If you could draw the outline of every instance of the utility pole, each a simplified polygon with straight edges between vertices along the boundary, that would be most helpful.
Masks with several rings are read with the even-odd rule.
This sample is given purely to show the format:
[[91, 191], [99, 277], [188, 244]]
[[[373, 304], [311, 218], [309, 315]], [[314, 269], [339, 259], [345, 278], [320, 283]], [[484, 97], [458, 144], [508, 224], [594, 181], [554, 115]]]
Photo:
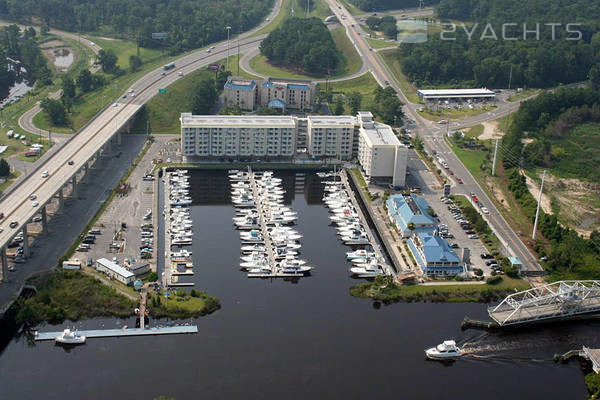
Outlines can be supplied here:
[[508, 88], [510, 91], [511, 86], [512, 78], [513, 67], [511, 63], [510, 73], [509, 74], [509, 79]]
[[310, 12], [310, 0], [307, 0], [306, 3], [307, 7], [306, 9], [306, 13], [307, 17], [309, 16]]
[[146, 136], [149, 137], [149, 123], [150, 123], [149, 119], [147, 119], [146, 124]]
[[237, 46], [237, 76], [241, 75], [240, 74], [239, 70], [240, 68], [240, 46], [239, 39], [239, 35], [238, 33]]
[[492, 176], [495, 176], [496, 163], [497, 159], [497, 154], [499, 145], [499, 141], [497, 138], [495, 145], [493, 161], [492, 168]]
[[544, 170], [542, 176], [542, 178], [538, 200], [534, 225], [532, 236], [532, 239], [535, 240], [535, 238], [538, 222], [540, 207], [542, 198], [543, 188], [546, 172], [546, 170]]
[[227, 31], [227, 50], [226, 69], [229, 70], [229, 56], [230, 38], [230, 32], [231, 26], [228, 26], [226, 27]]

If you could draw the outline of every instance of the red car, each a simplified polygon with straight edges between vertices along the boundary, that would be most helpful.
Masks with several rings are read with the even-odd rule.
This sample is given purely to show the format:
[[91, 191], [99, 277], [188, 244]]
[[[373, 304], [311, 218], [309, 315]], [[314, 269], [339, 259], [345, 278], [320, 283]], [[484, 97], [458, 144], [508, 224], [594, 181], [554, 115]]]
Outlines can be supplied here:
[[448, 171], [449, 175], [454, 175], [453, 171], [451, 170]]
[[0, 219], [3, 219], [4, 217], [4, 213], [0, 212]]

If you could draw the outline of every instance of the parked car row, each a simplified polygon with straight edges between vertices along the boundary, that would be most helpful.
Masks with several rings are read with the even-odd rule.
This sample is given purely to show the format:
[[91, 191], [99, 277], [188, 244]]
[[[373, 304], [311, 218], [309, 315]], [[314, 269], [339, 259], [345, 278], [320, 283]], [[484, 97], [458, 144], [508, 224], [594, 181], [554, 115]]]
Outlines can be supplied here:
[[479, 237], [475, 231], [472, 228], [469, 221], [462, 215], [462, 212], [459, 207], [455, 205], [451, 198], [443, 198], [442, 202], [447, 205], [447, 207], [450, 212], [470, 239], [478, 239]]
[[154, 231], [152, 223], [146, 223], [141, 226], [141, 235], [140, 258], [145, 259], [152, 258], [153, 248], [153, 233]]

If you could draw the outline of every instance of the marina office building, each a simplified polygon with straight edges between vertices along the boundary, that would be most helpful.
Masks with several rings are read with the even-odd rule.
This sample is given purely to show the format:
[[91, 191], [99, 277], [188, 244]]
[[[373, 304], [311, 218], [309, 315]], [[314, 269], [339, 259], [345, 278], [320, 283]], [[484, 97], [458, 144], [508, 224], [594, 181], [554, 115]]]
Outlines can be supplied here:
[[284, 115], [269, 116], [255, 115], [227, 116], [181, 114], [181, 152], [188, 162], [209, 160], [242, 159], [258, 158], [262, 160], [293, 159], [297, 151], [304, 148], [309, 156], [316, 159], [358, 160], [366, 177], [372, 181], [391, 182], [395, 186], [404, 186], [408, 156], [408, 150], [396, 137], [390, 126], [374, 121], [371, 112], [361, 112], [356, 116], [309, 116], [304, 118]]

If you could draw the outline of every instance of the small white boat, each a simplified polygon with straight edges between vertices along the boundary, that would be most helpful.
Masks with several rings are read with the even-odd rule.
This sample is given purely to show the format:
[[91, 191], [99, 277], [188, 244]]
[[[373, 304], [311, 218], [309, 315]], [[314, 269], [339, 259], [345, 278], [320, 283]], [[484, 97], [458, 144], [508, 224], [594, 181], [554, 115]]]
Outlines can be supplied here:
[[83, 344], [86, 340], [86, 336], [82, 335], [77, 331], [72, 331], [69, 329], [65, 329], [62, 333], [55, 337], [55, 342], [63, 344]]
[[357, 245], [370, 244], [369, 240], [367, 237], [363, 236], [343, 236], [342, 239], [343, 243], [349, 245]]
[[455, 340], [445, 340], [444, 342], [434, 347], [425, 350], [425, 354], [427, 358], [434, 360], [450, 360], [458, 358], [462, 356], [462, 351], [456, 344]]
[[242, 245], [241, 250], [243, 253], [260, 252], [265, 252], [266, 250], [265, 246], [256, 244], [257, 245], [251, 245], [243, 246]]

